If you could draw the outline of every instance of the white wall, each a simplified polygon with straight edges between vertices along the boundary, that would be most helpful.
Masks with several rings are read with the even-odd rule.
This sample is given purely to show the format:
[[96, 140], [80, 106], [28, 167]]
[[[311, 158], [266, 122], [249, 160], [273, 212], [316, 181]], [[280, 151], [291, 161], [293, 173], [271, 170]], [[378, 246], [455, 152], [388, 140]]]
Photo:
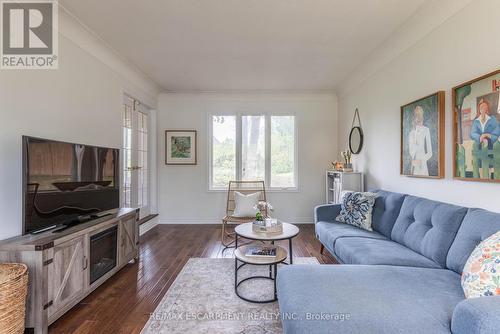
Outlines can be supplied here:
[[[370, 76], [354, 85], [352, 81], [347, 80], [344, 87], [339, 88], [343, 92], [339, 97], [339, 145], [346, 143], [354, 109], [359, 107], [365, 138], [365, 145], [361, 154], [354, 159], [355, 167], [367, 174], [367, 187], [380, 187], [385, 189], [417, 195], [442, 201], [468, 206], [477, 206], [500, 212], [500, 184], [457, 181], [452, 179], [452, 138], [451, 87], [500, 68], [500, 45], [498, 37], [498, 22], [500, 22], [500, 0], [475, 0], [419, 40], [376, 71]], [[399, 175], [400, 137], [400, 106], [440, 90], [446, 90], [446, 178], [442, 180], [430, 180], [403, 177]], [[425, 21], [426, 17], [421, 15], [417, 17], [421, 25], [432, 24]], [[392, 47], [389, 40], [385, 48]], [[359, 73], [354, 73], [353, 77], [359, 77]], [[401, 40], [403, 36], [396, 36]]]
[[[67, 141], [114, 147], [121, 147], [122, 102], [124, 92], [148, 102], [155, 108], [157, 90], [155, 84], [120, 59], [91, 34], [80, 26], [64, 10], [60, 13], [59, 70], [10, 70], [0, 71], [0, 211], [0, 239], [22, 234], [22, 214], [21, 135], [28, 135]], [[121, 70], [119, 75], [115, 70]]]
[[[161, 94], [159, 98], [158, 132], [159, 213], [160, 223], [211, 223], [220, 222], [225, 213], [226, 192], [208, 192], [208, 145], [207, 141], [208, 115], [213, 112], [265, 111], [292, 112], [296, 114], [298, 130], [299, 191], [294, 193], [270, 193], [268, 197], [275, 208], [274, 216], [290, 222], [312, 222], [313, 206], [324, 203], [324, 174], [337, 151], [337, 102], [334, 94], [269, 94], [265, 93], [231, 94], [202, 93], [198, 94]], [[165, 129], [193, 129], [198, 131], [198, 166], [165, 166], [164, 161], [165, 156], [164, 133]]]

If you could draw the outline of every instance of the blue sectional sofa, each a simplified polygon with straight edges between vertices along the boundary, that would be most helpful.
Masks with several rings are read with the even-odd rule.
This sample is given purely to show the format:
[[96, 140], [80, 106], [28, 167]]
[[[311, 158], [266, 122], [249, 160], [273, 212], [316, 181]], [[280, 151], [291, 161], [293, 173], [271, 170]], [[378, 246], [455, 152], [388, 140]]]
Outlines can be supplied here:
[[323, 205], [315, 209], [316, 236], [325, 247], [342, 265], [300, 265], [286, 266], [278, 272], [277, 281], [278, 297], [284, 333], [447, 333], [465, 334], [484, 333], [500, 333], [500, 296], [465, 299], [460, 280], [462, 270], [471, 252], [481, 241], [500, 230], [500, 214], [480, 209], [471, 209], [407, 195], [378, 190], [373, 212], [372, 226], [374, 231], [368, 231], [334, 221], [340, 211], [340, 205]]

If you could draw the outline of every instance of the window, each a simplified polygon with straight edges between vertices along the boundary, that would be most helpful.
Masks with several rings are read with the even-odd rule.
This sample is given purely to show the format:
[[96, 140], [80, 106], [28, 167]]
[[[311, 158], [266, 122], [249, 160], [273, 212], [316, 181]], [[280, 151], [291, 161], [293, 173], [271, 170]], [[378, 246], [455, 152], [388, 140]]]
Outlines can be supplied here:
[[227, 186], [229, 180], [233, 180], [236, 179], [236, 116], [213, 116], [212, 119], [212, 169], [211, 186], [215, 188], [223, 188]]
[[270, 164], [271, 168], [270, 179], [270, 184], [272, 188], [276, 187], [279, 188], [288, 187], [292, 184], [295, 188], [295, 116], [271, 116], [271, 145]]
[[296, 124], [294, 115], [280, 115], [266, 114], [250, 115], [244, 114], [242, 115], [211, 115], [209, 123], [210, 143], [209, 186], [211, 190], [223, 189], [227, 188], [228, 182], [232, 180], [264, 180], [269, 189], [297, 189], [297, 183]]

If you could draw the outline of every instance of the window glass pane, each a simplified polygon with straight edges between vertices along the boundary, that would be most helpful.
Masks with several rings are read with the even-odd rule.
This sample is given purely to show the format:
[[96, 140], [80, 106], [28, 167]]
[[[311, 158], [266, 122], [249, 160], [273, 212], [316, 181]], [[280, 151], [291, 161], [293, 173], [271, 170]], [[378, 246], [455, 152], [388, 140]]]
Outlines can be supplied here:
[[212, 185], [214, 188], [227, 187], [229, 181], [235, 180], [236, 176], [236, 116], [212, 116]]
[[126, 171], [132, 167], [131, 154], [131, 150], [127, 149], [124, 149], [123, 152], [123, 166]]
[[271, 155], [270, 159], [271, 165], [271, 187], [295, 187], [295, 156], [295, 116], [271, 116]]
[[259, 116], [242, 116], [242, 180], [265, 180], [265, 116]]
[[124, 188], [123, 195], [123, 200], [124, 206], [130, 206], [131, 204], [131, 199], [130, 188]]
[[129, 149], [131, 148], [131, 144], [132, 130], [129, 128], [123, 128], [123, 148]]
[[132, 126], [132, 115], [131, 110], [132, 110], [130, 106], [126, 105], [124, 105], [124, 127], [131, 128]]

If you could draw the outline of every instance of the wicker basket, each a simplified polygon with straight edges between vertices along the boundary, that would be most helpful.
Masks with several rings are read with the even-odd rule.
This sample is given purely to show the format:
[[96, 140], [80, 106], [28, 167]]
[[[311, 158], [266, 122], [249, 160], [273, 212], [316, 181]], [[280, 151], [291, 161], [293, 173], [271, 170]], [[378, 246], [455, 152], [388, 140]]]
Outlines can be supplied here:
[[25, 325], [25, 308], [28, 285], [28, 273], [27, 266], [23, 264], [5, 263], [0, 265], [0, 333], [23, 333]]

